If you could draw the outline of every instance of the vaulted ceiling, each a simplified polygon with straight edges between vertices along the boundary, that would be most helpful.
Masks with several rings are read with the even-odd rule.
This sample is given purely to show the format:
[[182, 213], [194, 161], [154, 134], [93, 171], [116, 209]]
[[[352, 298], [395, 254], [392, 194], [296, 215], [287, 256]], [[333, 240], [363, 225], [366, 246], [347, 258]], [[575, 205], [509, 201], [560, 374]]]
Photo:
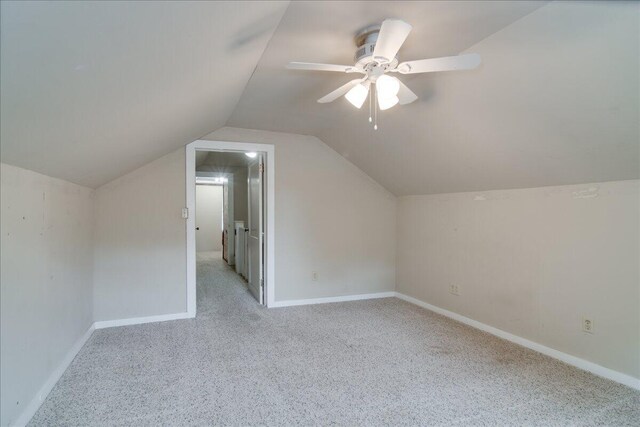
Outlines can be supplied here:
[[96, 187], [180, 147], [224, 125], [238, 102], [265, 48], [287, 7], [287, 2], [22, 2], [1, 2], [0, 40], [1, 46], [1, 161], [92, 187]]
[[[395, 194], [422, 194], [540, 186], [639, 178], [639, 2], [450, 2], [228, 2], [45, 3], [33, 4], [3, 2], [1, 23], [2, 161], [89, 186], [97, 186], [225, 125], [317, 136]], [[388, 17], [402, 18], [415, 27], [399, 53], [401, 61], [474, 52], [481, 53], [484, 62], [478, 70], [400, 77], [421, 99], [380, 113], [377, 132], [367, 122], [368, 111], [355, 109], [342, 98], [331, 104], [316, 104], [316, 100], [353, 77], [345, 74], [285, 70], [288, 61], [353, 64], [353, 36], [359, 29]]]
[[[584, 2], [471, 2], [352, 3], [348, 5], [316, 2], [291, 3], [228, 123], [233, 126], [316, 135], [396, 195], [439, 193], [542, 186], [638, 178], [639, 18], [640, 3]], [[379, 128], [376, 132], [368, 122], [368, 108], [356, 109], [343, 98], [331, 104], [318, 104], [316, 100], [354, 77], [346, 74], [284, 70], [288, 60], [350, 64], [354, 53], [353, 34], [360, 28], [390, 16], [404, 19], [415, 27], [399, 53], [400, 61], [476, 52], [482, 55], [483, 64], [472, 71], [399, 76], [421, 99], [409, 105], [398, 106], [378, 114]]]

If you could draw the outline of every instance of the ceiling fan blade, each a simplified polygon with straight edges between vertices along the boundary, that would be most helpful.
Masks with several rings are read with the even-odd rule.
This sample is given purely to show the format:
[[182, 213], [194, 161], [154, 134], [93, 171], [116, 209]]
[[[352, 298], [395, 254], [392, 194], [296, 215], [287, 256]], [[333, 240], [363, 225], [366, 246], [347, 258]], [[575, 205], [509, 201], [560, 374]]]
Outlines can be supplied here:
[[298, 62], [291, 62], [285, 67], [289, 69], [300, 70], [322, 71], [343, 72], [347, 73], [356, 72], [362, 72], [362, 71], [353, 66], [340, 65], [330, 64], [314, 63]]
[[400, 87], [397, 96], [399, 99], [399, 104], [402, 105], [410, 104], [411, 103], [418, 99], [418, 96], [405, 85], [402, 81], [398, 80], [400, 84]]
[[344, 95], [351, 89], [358, 84], [366, 80], [366, 78], [362, 79], [354, 79], [328, 94], [321, 98], [316, 102], [321, 103], [328, 103], [332, 102], [340, 97]]
[[373, 53], [374, 60], [386, 63], [390, 62], [394, 59], [400, 48], [406, 39], [412, 28], [410, 24], [398, 19], [386, 19], [382, 24], [378, 36]]
[[473, 69], [479, 66], [481, 62], [480, 54], [471, 53], [462, 55], [412, 61], [403, 62], [397, 66], [396, 71], [405, 74], [461, 70], [466, 70]]

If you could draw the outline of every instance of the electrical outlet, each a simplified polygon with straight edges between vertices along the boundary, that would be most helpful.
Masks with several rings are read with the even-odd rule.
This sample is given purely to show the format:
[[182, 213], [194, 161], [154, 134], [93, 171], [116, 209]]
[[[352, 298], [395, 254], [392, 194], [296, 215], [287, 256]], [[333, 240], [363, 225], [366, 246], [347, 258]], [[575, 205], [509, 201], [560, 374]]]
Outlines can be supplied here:
[[316, 272], [312, 272], [312, 281], [318, 281], [318, 273]]
[[454, 284], [450, 284], [449, 287], [449, 292], [454, 295], [459, 296], [460, 294], [459, 288], [458, 285]]
[[593, 334], [594, 333], [594, 329], [593, 320], [585, 317], [583, 317], [582, 322], [582, 330], [585, 332]]

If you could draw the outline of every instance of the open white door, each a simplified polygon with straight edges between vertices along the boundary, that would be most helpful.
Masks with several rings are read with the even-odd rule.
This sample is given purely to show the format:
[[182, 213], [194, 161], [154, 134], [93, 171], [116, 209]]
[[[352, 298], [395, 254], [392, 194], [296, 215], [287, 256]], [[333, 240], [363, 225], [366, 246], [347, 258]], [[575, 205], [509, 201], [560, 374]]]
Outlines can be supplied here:
[[248, 227], [249, 231], [248, 236], [248, 274], [249, 290], [260, 304], [264, 304], [264, 293], [263, 240], [264, 233], [263, 216], [263, 176], [264, 166], [262, 154], [258, 154], [255, 162], [249, 165], [248, 170]]

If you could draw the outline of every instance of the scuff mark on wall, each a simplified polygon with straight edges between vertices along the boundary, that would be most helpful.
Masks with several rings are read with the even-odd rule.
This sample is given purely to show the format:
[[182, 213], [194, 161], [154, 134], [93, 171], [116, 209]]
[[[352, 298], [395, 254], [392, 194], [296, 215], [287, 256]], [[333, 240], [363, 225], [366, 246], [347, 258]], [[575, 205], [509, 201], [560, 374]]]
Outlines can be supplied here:
[[572, 193], [574, 199], [585, 199], [594, 198], [598, 197], [598, 187], [590, 187], [590, 188], [582, 190], [574, 191]]
[[479, 194], [474, 196], [473, 200], [476, 201], [483, 201], [502, 200], [509, 199], [510, 196], [506, 194], [502, 193], [490, 193], [488, 194]]

